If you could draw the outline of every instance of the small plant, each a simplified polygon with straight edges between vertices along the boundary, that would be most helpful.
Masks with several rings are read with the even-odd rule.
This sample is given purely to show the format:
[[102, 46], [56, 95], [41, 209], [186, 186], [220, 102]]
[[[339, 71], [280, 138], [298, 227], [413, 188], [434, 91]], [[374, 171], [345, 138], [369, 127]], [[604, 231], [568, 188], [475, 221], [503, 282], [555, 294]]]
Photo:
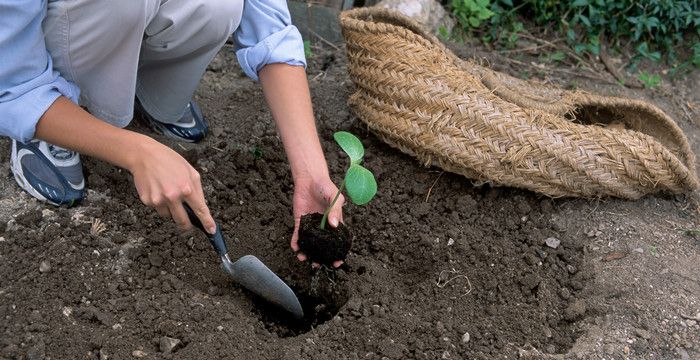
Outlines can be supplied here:
[[311, 44], [310, 40], [304, 40], [303, 42], [304, 50], [304, 54], [306, 58], [308, 58], [313, 56], [313, 53], [311, 48]]
[[648, 88], [653, 88], [659, 85], [661, 81], [660, 75], [656, 74], [650, 74], [645, 71], [643, 71], [638, 75], [638, 79], [643, 82], [644, 86]]
[[463, 27], [468, 28], [468, 27], [475, 28], [481, 27], [482, 21], [488, 20], [496, 14], [489, 8], [491, 7], [490, 0], [452, 0], [452, 12]]
[[344, 188], [346, 189], [349, 197], [355, 205], [366, 205], [376, 195], [377, 189], [377, 184], [373, 174], [367, 169], [360, 165], [364, 156], [364, 148], [359, 139], [349, 132], [340, 131], [333, 134], [334, 138], [341, 148], [350, 158], [350, 164], [338, 191], [331, 203], [325, 211], [320, 224], [320, 229], [324, 230], [327, 222], [328, 215], [331, 209], [337, 201]]
[[440, 25], [439, 29], [438, 30], [438, 35], [440, 39], [444, 41], [447, 41], [451, 38], [450, 33], [444, 25]]
[[700, 236], [700, 228], [689, 228], [685, 229], [681, 229], [680, 231], [685, 235], [691, 237], [696, 238]]

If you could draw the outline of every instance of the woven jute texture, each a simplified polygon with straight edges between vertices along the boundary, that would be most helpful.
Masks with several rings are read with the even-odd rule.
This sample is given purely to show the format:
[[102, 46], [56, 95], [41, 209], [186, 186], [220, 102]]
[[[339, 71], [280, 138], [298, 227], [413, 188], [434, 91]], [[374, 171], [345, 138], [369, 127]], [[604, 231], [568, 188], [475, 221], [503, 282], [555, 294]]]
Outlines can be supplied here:
[[418, 24], [397, 12], [378, 8], [361, 8], [341, 13], [340, 19], [347, 50], [350, 76], [357, 88], [348, 101], [354, 112], [382, 140], [421, 161], [481, 182], [523, 188], [555, 197], [565, 196], [598, 197], [606, 195], [632, 199], [660, 191], [678, 193], [696, 189], [699, 185], [694, 163], [694, 156], [683, 133], [671, 118], [658, 108], [643, 101], [600, 96], [580, 91], [569, 91], [517, 79], [457, 57]]

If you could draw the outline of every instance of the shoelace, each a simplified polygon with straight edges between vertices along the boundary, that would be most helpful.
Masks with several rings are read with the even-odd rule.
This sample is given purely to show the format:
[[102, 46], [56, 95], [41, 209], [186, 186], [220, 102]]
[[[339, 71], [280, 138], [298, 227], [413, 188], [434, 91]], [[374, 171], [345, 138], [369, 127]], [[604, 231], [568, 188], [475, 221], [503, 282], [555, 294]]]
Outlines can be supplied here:
[[70, 159], [75, 156], [76, 153], [70, 150], [54, 145], [48, 144], [48, 147], [51, 154], [54, 158], [61, 160], [66, 160]]

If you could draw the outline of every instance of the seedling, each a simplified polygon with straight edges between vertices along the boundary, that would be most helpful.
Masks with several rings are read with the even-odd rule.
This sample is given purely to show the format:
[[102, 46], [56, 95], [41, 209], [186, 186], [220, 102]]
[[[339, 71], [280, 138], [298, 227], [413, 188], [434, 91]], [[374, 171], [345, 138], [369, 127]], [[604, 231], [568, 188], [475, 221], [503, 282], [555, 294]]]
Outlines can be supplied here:
[[331, 209], [335, 204], [343, 190], [346, 189], [349, 197], [354, 204], [359, 206], [367, 204], [375, 195], [377, 191], [377, 184], [372, 172], [360, 165], [364, 155], [364, 148], [359, 139], [349, 132], [340, 131], [333, 134], [334, 138], [341, 148], [350, 158], [350, 164], [348, 169], [337, 193], [331, 203], [325, 211], [320, 224], [320, 229], [324, 230], [327, 222], [328, 215]]

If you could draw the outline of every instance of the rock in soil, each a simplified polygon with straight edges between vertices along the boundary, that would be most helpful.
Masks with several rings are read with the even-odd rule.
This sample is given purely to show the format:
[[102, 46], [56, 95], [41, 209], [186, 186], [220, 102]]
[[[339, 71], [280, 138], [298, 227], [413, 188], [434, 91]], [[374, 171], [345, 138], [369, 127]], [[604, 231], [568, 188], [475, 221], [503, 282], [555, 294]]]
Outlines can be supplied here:
[[298, 244], [301, 252], [308, 257], [310, 261], [331, 267], [334, 261], [341, 260], [345, 260], [352, 244], [352, 236], [348, 228], [343, 223], [339, 224], [337, 228], [332, 228], [328, 223], [323, 231], [319, 226], [324, 215], [316, 213], [302, 216], [301, 219]]
[[147, 353], [141, 350], [135, 350], [132, 352], [132, 356], [136, 358], [143, 358], [148, 355], [147, 354]]
[[550, 237], [546, 239], [545, 242], [547, 246], [553, 249], [557, 249], [559, 246], [561, 242], [559, 239], [552, 237]]
[[46, 273], [50, 271], [51, 271], [51, 265], [49, 261], [44, 260], [43, 262], [42, 260], [39, 266], [39, 271], [42, 273]]
[[164, 336], [160, 338], [159, 347], [161, 352], [166, 353], [172, 353], [181, 342], [181, 340], [174, 338]]

